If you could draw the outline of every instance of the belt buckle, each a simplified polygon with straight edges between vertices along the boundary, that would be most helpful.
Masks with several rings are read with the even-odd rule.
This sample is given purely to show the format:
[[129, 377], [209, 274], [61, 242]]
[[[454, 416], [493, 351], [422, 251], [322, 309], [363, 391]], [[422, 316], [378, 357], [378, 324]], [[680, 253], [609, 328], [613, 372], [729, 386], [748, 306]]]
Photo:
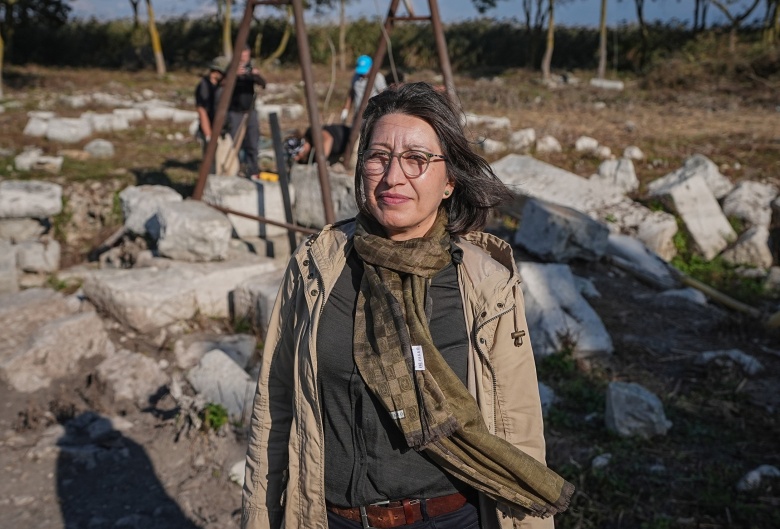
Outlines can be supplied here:
[[369, 524], [368, 518], [365, 506], [360, 506], [359, 509], [362, 526], [363, 529], [378, 529], [376, 528], [375, 528]]

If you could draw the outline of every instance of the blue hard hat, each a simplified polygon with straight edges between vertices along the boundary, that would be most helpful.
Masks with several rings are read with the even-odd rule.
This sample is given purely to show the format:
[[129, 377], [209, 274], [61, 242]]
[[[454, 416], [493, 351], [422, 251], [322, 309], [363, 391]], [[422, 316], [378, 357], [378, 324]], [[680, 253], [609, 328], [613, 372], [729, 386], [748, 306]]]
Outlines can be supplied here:
[[368, 74], [371, 69], [372, 65], [372, 58], [366, 55], [362, 55], [358, 57], [356, 64], [355, 72], [360, 75], [364, 75]]

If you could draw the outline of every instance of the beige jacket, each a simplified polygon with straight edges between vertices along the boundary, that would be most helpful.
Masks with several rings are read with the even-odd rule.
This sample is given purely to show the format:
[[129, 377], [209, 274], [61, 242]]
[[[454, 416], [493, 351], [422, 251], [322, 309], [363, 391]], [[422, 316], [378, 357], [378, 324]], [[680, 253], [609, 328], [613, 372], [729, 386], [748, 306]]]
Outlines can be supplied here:
[[[316, 338], [323, 307], [345, 264], [355, 226], [353, 221], [327, 227], [300, 246], [288, 265], [270, 320], [254, 402], [243, 492], [242, 529], [327, 529], [324, 479], [324, 436], [318, 392]], [[506, 439], [543, 462], [545, 453], [541, 408], [532, 349], [527, 334], [516, 342], [511, 333], [527, 330], [520, 281], [510, 248], [506, 243], [491, 235], [475, 232], [462, 238], [458, 244], [463, 250], [463, 261], [458, 273], [467, 327], [471, 340], [468, 367], [468, 387], [478, 404], [490, 431]], [[511, 513], [482, 496], [480, 508], [483, 529], [548, 529], [553, 527], [552, 518], [542, 520]]]

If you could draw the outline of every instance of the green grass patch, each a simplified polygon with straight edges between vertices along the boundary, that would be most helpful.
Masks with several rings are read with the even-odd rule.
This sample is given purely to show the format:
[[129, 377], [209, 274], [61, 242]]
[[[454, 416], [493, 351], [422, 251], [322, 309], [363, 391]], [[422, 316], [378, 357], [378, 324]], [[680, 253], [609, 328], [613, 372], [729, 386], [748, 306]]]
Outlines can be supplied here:
[[221, 405], [214, 403], [208, 403], [201, 413], [201, 418], [203, 422], [202, 428], [207, 431], [210, 430], [217, 431], [227, 424], [229, 419], [228, 410]]

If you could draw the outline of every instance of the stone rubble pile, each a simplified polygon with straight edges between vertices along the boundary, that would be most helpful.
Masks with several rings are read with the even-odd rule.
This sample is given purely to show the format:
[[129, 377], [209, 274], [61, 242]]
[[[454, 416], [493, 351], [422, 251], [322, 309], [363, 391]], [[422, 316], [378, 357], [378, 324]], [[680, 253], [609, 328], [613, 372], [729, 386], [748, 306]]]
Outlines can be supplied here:
[[42, 284], [48, 275], [59, 270], [61, 250], [59, 242], [53, 236], [52, 219], [62, 211], [62, 189], [60, 185], [42, 181], [33, 181], [5, 180], [0, 183], [0, 294], [7, 292], [15, 292], [24, 287]]

